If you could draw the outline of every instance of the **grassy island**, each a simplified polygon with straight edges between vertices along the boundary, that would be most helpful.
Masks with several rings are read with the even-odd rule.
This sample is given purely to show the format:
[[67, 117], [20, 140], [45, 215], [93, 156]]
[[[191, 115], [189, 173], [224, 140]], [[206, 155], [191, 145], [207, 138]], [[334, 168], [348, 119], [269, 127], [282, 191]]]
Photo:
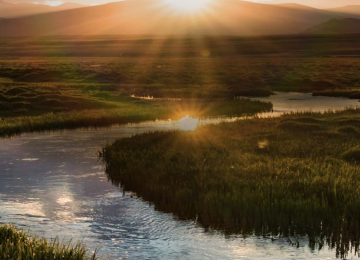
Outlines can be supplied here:
[[192, 132], [174, 131], [142, 134], [119, 140], [104, 147], [102, 154], [109, 179], [127, 190], [133, 191], [146, 200], [154, 203], [156, 209], [174, 213], [182, 219], [195, 219], [204, 226], [221, 230], [227, 233], [253, 234], [268, 236], [308, 236], [312, 248], [326, 245], [336, 249], [337, 257], [345, 257], [350, 250], [357, 252], [360, 240], [360, 124], [360, 109], [350, 109], [342, 112], [314, 113], [302, 113], [286, 115], [279, 118], [241, 120], [234, 123], [226, 123], [204, 126]]

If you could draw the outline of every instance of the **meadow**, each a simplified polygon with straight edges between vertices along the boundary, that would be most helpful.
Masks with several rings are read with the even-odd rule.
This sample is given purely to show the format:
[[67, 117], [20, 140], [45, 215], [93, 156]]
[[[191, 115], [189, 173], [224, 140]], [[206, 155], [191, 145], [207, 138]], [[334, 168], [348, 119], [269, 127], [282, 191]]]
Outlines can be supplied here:
[[13, 226], [9, 225], [0, 225], [0, 258], [3, 260], [12, 260], [16, 259], [29, 260], [37, 259], [56, 260], [83, 260], [87, 259], [92, 260], [96, 260], [96, 252], [89, 259], [87, 256], [87, 251], [84, 245], [79, 242], [75, 244], [70, 243], [66, 244], [60, 242], [58, 238], [54, 239], [52, 242], [45, 239], [32, 236], [27, 232], [17, 229]]
[[4, 38], [0, 40], [0, 135], [4, 136], [29, 131], [49, 130], [67, 128], [100, 126], [157, 119], [177, 119], [190, 112], [202, 116], [251, 114], [271, 110], [269, 104], [251, 103], [247, 101], [233, 102], [238, 96], [270, 96], [275, 91], [288, 91], [311, 92], [317, 95], [357, 97], [360, 85], [359, 74], [360, 62], [357, 58], [360, 52], [353, 43], [360, 41], [360, 37], [337, 36], [307, 36], [227, 37], [204, 37], [194, 38], [135, 36], [131, 37], [111, 36], [82, 37]]
[[[69, 129], [85, 127], [104, 127], [116, 124], [122, 124], [161, 119], [179, 119], [190, 113], [195, 116], [200, 117], [224, 115], [246, 115], [269, 111], [273, 108], [271, 103], [241, 99], [203, 98], [189, 99], [172, 99], [148, 100], [132, 97], [128, 94], [117, 91], [110, 91], [101, 85], [91, 85], [47, 84], [29, 84], [17, 86], [0, 85], [0, 123], [0, 136], [10, 136], [24, 132], [28, 132], [63, 129]], [[88, 89], [91, 88], [90, 94]]]
[[181, 218], [195, 220], [206, 228], [220, 230], [227, 234], [255, 235], [275, 238], [279, 237], [291, 237], [293, 246], [299, 245], [298, 239], [303, 236], [308, 236], [311, 249], [319, 249], [327, 245], [331, 248], [335, 248], [337, 257], [345, 257], [349, 254], [358, 252], [360, 240], [360, 213], [359, 178], [360, 148], [360, 118], [358, 109], [350, 109], [342, 112], [314, 113], [301, 113], [285, 115], [279, 118], [241, 120], [234, 123], [225, 123], [200, 127], [193, 132], [178, 131], [149, 133], [119, 140], [104, 147], [101, 155], [105, 163], [109, 180], [127, 190], [135, 192], [138, 196], [154, 204], [157, 210], [174, 213]]

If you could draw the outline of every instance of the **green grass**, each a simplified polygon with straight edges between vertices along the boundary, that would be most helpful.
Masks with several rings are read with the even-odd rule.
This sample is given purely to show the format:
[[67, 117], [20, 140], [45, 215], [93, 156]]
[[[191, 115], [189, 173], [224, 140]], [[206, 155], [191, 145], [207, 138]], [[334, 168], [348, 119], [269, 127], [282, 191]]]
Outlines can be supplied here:
[[[0, 117], [33, 116], [51, 112], [55, 113], [67, 111], [77, 111], [89, 109], [108, 109], [118, 107], [115, 101], [125, 101], [127, 98], [119, 93], [114, 94], [111, 100], [106, 100], [95, 95], [91, 95], [85, 92], [87, 88], [92, 87], [79, 84], [44, 83], [29, 83], [23, 84], [19, 83], [15, 84], [9, 83], [0, 84]], [[98, 86], [96, 87], [100, 88], [103, 86]]]
[[195, 219], [205, 227], [215, 228], [228, 233], [254, 234], [268, 236], [308, 236], [311, 248], [320, 248], [327, 244], [330, 248], [335, 248], [337, 257], [345, 257], [350, 251], [357, 252], [360, 241], [360, 167], [359, 136], [360, 124], [356, 124], [360, 119], [359, 110], [353, 109], [340, 112], [291, 114], [279, 118], [242, 120], [232, 123], [204, 126], [193, 132], [172, 131], [143, 134], [119, 140], [103, 148], [102, 156], [106, 164], [106, 171], [111, 182], [136, 193], [143, 198], [154, 203], [156, 209], [174, 213], [181, 218]]
[[199, 117], [223, 115], [236, 115], [253, 114], [259, 112], [270, 111], [272, 107], [271, 103], [243, 99], [233, 101], [219, 100], [163, 101], [165, 102], [135, 100], [130, 102], [121, 102], [116, 109], [83, 110], [54, 113], [48, 113], [37, 116], [28, 116], [10, 117], [0, 120], [0, 136], [10, 136], [26, 132], [33, 132], [50, 130], [67, 129], [94, 127], [104, 127], [116, 124], [124, 124], [159, 119], [178, 119], [188, 114]]
[[[312, 92], [322, 95], [335, 92], [341, 96], [357, 97], [360, 84], [358, 76], [360, 64], [358, 59], [341, 56], [342, 51], [349, 46], [349, 37], [296, 37], [292, 36], [256, 38], [219, 37], [185, 38], [170, 37], [169, 39], [110, 36], [76, 38], [70, 37], [46, 37], [39, 39], [3, 39], [3, 44], [0, 48], [0, 136], [28, 131], [32, 131], [107, 125], [111, 123], [120, 123], [159, 118], [176, 118], [173, 113], [177, 113], [183, 107], [189, 107], [193, 104], [200, 104], [206, 115], [253, 113], [264, 111], [268, 106], [250, 105], [246, 103], [231, 105], [231, 101], [240, 96], [269, 96], [275, 91], [289, 91]], [[134, 99], [130, 96], [156, 98], [150, 101]], [[182, 102], [168, 102], [156, 99], [182, 99]], [[332, 42], [324, 47], [324, 39]], [[203, 107], [210, 103], [215, 103], [211, 108]], [[110, 121], [104, 110], [113, 116]], [[304, 43], [312, 42], [317, 48]], [[351, 88], [353, 92], [349, 92], [346, 88]], [[204, 51], [210, 55], [203, 56]]]
[[84, 127], [108, 126], [112, 124], [120, 124], [159, 119], [177, 119], [189, 115], [201, 117], [207, 116], [252, 114], [271, 110], [273, 106], [269, 103], [239, 99], [219, 97], [209, 94], [208, 97], [196, 98], [157, 99], [147, 100], [131, 97], [130, 92], [125, 90], [119, 90], [112, 88], [108, 85], [100, 84], [66, 83], [0, 83], [0, 136], [8, 136], [24, 132]]
[[[110, 36], [74, 38], [70, 37], [46, 37], [39, 39], [2, 39], [0, 50], [0, 81], [9, 85], [54, 83], [87, 85], [88, 91], [100, 84], [103, 88], [123, 91], [139, 96], [195, 98], [210, 97], [221, 97], [232, 98], [234, 94], [251, 95], [267, 95], [273, 91], [319, 91], [345, 87], [358, 89], [360, 85], [359, 74], [359, 59], [348, 54], [360, 52], [354, 46], [360, 38], [356, 36], [323, 37], [291, 36], [278, 37], [201, 37], [191, 38], [171, 37], [167, 38], [151, 37], [132, 37]], [[203, 51], [210, 53], [207, 57], [202, 56]]]
[[321, 96], [338, 97], [347, 97], [351, 99], [360, 99], [360, 93], [359, 89], [350, 88], [348, 89], [342, 89], [326, 90], [314, 91], [313, 94], [315, 96]]
[[309, 92], [335, 89], [344, 87], [359, 88], [360, 84], [358, 73], [359, 61], [355, 59], [343, 58], [313, 58], [292, 56], [288, 57], [273, 57], [264, 55], [260, 57], [252, 56], [239, 58], [226, 56], [210, 58], [194, 57], [179, 57], [157, 58], [150, 56], [118, 59], [106, 57], [79, 59], [64, 58], [54, 57], [50, 60], [38, 62], [36, 57], [31, 57], [35, 61], [20, 60], [0, 62], [0, 82], [3, 81], [7, 86], [57, 84], [71, 84], [81, 86], [89, 93], [94, 89], [108, 89], [121, 91], [138, 96], [151, 96], [159, 98], [202, 98], [214, 97], [231, 98], [235, 95], [264, 96], [271, 94], [271, 91], [292, 91]]
[[96, 259], [96, 252], [91, 257], [87, 257], [87, 251], [84, 245], [79, 242], [75, 244], [70, 243], [66, 244], [61, 243], [58, 238], [54, 239], [52, 242], [42, 238], [31, 236], [27, 232], [21, 231], [10, 225], [0, 225], [0, 259], [5, 260], [75, 260]]

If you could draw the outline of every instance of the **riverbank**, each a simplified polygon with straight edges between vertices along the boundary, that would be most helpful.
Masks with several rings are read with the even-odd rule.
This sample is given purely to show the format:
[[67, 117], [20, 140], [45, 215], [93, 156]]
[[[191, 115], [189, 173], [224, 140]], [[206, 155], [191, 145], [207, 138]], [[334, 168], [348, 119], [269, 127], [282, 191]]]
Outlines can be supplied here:
[[45, 259], [49, 260], [53, 259], [66, 260], [96, 260], [96, 252], [89, 259], [87, 256], [87, 251], [84, 245], [79, 242], [75, 244], [70, 243], [66, 244], [61, 243], [58, 238], [52, 241], [48, 241], [45, 239], [34, 236], [30, 236], [28, 232], [21, 231], [10, 225], [0, 225], [0, 259], [4, 260], [25, 259], [31, 259], [36, 260]]
[[338, 257], [345, 257], [351, 248], [357, 252], [360, 239], [359, 232], [360, 223], [358, 219], [360, 199], [358, 190], [360, 179], [358, 175], [360, 123], [359, 109], [350, 109], [341, 112], [313, 113], [295, 113], [278, 118], [242, 120], [229, 124], [211, 125], [200, 128], [193, 132], [184, 132], [178, 131], [143, 134], [120, 140], [105, 147], [102, 154], [105, 162], [109, 178], [116, 184], [121, 184], [127, 190], [135, 192], [141, 197], [154, 203], [156, 209], [174, 213], [184, 219], [195, 219], [204, 226], [222, 230], [227, 233], [255, 234], [269, 236], [293, 236], [308, 235], [311, 248], [321, 248], [326, 244], [335, 249]]
[[134, 123], [144, 121], [160, 119], [178, 119], [189, 114], [199, 117], [215, 116], [220, 115], [238, 115], [253, 114], [272, 110], [272, 104], [268, 102], [254, 101], [246, 99], [236, 100], [220, 100], [214, 99], [159, 101], [136, 100], [118, 103], [117, 108], [111, 109], [85, 110], [43, 114], [38, 116], [24, 116], [4, 118], [0, 122], [0, 136], [5, 137], [27, 132], [45, 131], [49, 130], [70, 129], [90, 127], [103, 127], [118, 124]]

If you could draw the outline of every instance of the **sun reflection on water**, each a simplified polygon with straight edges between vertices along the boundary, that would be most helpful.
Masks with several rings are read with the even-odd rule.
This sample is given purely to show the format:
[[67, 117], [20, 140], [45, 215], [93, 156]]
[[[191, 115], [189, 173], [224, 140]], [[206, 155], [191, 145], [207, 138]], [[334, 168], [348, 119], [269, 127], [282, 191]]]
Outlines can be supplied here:
[[190, 117], [188, 115], [182, 118], [178, 121], [179, 129], [185, 131], [194, 131], [198, 125], [199, 123], [199, 119]]

